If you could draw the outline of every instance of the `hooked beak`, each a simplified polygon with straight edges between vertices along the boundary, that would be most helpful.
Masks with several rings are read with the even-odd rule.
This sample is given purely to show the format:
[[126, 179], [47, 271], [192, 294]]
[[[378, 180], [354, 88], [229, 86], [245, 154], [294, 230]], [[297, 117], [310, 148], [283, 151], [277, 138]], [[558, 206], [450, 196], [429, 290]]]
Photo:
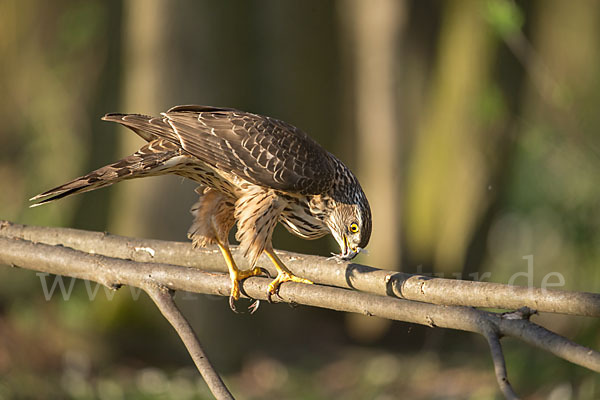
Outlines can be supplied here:
[[342, 254], [340, 254], [340, 258], [343, 260], [348, 261], [354, 259], [361, 249], [360, 248], [352, 249], [350, 245], [346, 236], [347, 235], [343, 235], [343, 243]]

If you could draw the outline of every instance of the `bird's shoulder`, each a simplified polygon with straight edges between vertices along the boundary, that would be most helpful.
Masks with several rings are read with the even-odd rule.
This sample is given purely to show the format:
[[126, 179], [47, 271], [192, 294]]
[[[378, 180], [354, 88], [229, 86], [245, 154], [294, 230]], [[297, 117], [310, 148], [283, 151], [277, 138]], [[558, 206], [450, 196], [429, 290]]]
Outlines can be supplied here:
[[274, 118], [229, 108], [220, 108], [207, 106], [187, 105], [174, 107], [163, 113], [164, 121], [171, 126], [176, 139], [184, 150], [216, 168], [230, 171], [254, 183], [281, 190], [310, 194], [321, 193], [329, 189], [334, 176], [334, 157], [303, 131], [288, 123]]

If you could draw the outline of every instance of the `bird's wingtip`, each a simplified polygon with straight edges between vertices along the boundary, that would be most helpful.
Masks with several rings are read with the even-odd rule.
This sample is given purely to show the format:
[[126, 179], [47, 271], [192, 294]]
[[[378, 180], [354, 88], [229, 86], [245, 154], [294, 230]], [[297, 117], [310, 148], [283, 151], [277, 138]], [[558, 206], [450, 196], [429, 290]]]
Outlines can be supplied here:
[[109, 121], [120, 120], [126, 114], [118, 113], [108, 113], [101, 117], [101, 120], [105, 121]]

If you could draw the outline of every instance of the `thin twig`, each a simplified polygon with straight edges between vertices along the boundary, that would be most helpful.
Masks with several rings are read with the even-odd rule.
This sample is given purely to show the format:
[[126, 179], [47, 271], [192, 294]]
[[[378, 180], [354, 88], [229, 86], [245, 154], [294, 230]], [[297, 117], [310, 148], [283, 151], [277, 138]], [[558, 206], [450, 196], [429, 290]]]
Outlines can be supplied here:
[[483, 334], [489, 345], [494, 367], [496, 377], [499, 387], [507, 400], [516, 400], [518, 397], [511, 385], [508, 379], [504, 355], [500, 341], [500, 337], [493, 327], [489, 327], [488, 329], [484, 329]]
[[[544, 312], [600, 317], [600, 294], [513, 286], [496, 283], [437, 278], [383, 270], [353, 263], [339, 263], [322, 257], [279, 251], [276, 252], [294, 274], [325, 285], [356, 289], [365, 292], [442, 305], [454, 305], [506, 309], [516, 309], [525, 306]], [[64, 228], [54, 228], [19, 225], [0, 220], [0, 238], [19, 238], [53, 245], [58, 244], [86, 252], [143, 262], [164, 263], [193, 267], [207, 271], [228, 272], [218, 249], [193, 249], [190, 243], [130, 238], [103, 233]], [[232, 250], [241, 268], [249, 267], [233, 245]], [[266, 262], [261, 265], [270, 268], [270, 263]]]
[[164, 316], [173, 327], [180, 337], [199, 371], [216, 399], [233, 399], [232, 395], [227, 388], [209, 360], [201, 344], [192, 328], [187, 320], [182, 314], [175, 303], [172, 296], [172, 291], [165, 287], [153, 283], [149, 283], [143, 288], [154, 302]]

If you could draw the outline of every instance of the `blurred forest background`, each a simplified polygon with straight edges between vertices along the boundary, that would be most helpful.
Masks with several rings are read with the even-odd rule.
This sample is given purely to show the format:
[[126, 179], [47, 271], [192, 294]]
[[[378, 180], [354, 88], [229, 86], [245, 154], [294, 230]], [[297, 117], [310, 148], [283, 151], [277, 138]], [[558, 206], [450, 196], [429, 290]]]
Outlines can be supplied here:
[[[0, 218], [19, 223], [71, 227], [142, 237], [184, 241], [191, 219], [188, 211], [195, 199], [194, 184], [174, 176], [131, 181], [34, 209], [27, 208], [29, 197], [133, 152], [142, 144], [138, 137], [98, 118], [108, 112], [135, 112], [156, 115], [174, 105], [190, 103], [232, 107], [273, 116], [299, 126], [350, 166], [358, 174], [374, 212], [374, 231], [368, 253], [357, 262], [384, 268], [506, 283], [554, 284], [563, 289], [594, 292], [600, 287], [600, 135], [600, 1], [407, 0], [331, 1], [311, 0], [214, 1], [106, 0], [1, 0], [0, 5], [0, 177]], [[240, 398], [349, 399], [478, 399], [499, 398], [486, 341], [473, 335], [315, 309], [264, 304], [254, 316], [229, 312], [227, 299], [177, 293], [178, 300], [234, 394]], [[67, 302], [57, 293], [47, 302], [39, 275], [6, 266], [0, 269], [0, 398], [147, 399], [209, 399], [209, 394], [175, 333], [145, 296], [135, 297], [127, 287], [111, 294], [100, 289], [92, 302], [83, 282], [77, 282]], [[517, 392], [531, 399], [592, 399], [600, 397], [600, 379], [594, 374], [508, 338], [505, 350], [510, 378]], [[600, 348], [597, 319], [539, 315], [534, 321], [588, 346]], [[336, 250], [332, 240], [301, 241], [279, 228], [274, 241], [276, 248], [326, 255]]]

